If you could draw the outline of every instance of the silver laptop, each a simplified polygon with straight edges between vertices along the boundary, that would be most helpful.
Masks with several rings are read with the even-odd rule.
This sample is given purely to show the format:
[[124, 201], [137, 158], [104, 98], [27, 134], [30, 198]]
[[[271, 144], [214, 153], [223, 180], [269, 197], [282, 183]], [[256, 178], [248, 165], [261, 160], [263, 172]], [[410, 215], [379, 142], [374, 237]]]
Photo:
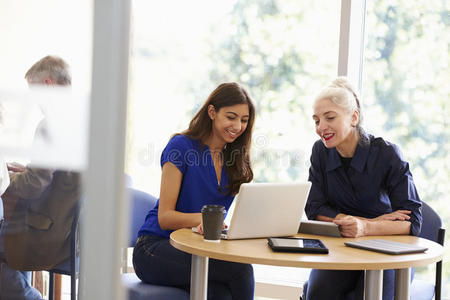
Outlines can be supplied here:
[[302, 183], [245, 183], [241, 185], [240, 190], [233, 203], [234, 209], [230, 210], [225, 222], [229, 224], [227, 232], [222, 234], [222, 239], [233, 239], [256, 238], [270, 237], [291, 236], [297, 234], [299, 226], [311, 185], [310, 181]]
[[392, 241], [381, 239], [369, 239], [371, 240], [352, 241], [344, 242], [345, 245], [351, 247], [390, 254], [399, 254], [420, 253], [425, 251], [429, 248], [420, 246], [409, 244]]

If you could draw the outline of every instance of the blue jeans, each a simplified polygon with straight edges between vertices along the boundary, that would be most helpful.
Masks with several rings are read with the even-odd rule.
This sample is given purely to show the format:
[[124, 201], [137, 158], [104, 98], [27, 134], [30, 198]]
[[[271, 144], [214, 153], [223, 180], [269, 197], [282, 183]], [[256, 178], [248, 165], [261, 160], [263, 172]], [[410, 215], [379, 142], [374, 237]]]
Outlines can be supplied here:
[[[171, 246], [168, 239], [152, 236], [144, 236], [144, 238], [136, 244], [133, 254], [133, 263], [135, 270], [137, 276], [144, 282], [152, 284], [174, 286], [189, 291], [190, 287], [191, 259], [191, 255], [178, 250]], [[208, 299], [235, 299], [242, 300], [253, 299], [254, 295], [254, 282], [253, 269], [251, 265], [211, 259], [209, 261], [208, 286]]]
[[3, 236], [3, 229], [2, 222], [0, 222], [0, 300], [41, 300], [42, 298], [41, 294], [36, 289], [31, 286], [31, 272], [27, 272], [19, 271], [13, 269], [9, 267], [5, 261], [4, 257]]

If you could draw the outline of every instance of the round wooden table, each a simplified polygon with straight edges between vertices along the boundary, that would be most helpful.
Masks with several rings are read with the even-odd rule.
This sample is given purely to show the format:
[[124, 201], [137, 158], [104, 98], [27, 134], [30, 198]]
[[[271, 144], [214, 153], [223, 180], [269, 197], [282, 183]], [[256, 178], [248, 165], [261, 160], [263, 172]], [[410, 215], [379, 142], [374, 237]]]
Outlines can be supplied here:
[[[191, 281], [191, 299], [206, 299], [208, 268], [208, 258], [218, 259], [228, 261], [245, 263], [333, 270], [365, 270], [365, 299], [381, 299], [382, 293], [382, 279], [383, 269], [396, 269], [395, 299], [409, 300], [409, 287], [411, 268], [430, 264], [442, 260], [443, 256], [443, 247], [437, 243], [421, 238], [413, 236], [375, 236], [356, 238], [341, 238], [302, 234], [298, 234], [297, 237], [312, 238], [320, 239], [329, 249], [329, 254], [282, 253], [278, 252], [273, 252], [267, 244], [267, 239], [223, 240], [219, 243], [204, 242], [202, 235], [197, 234], [186, 228], [175, 231], [171, 234], [170, 239], [171, 245], [182, 251], [192, 254]], [[382, 239], [428, 247], [427, 251], [423, 253], [400, 255], [392, 255], [351, 248], [344, 245], [344, 241], [356, 241], [366, 239]]]

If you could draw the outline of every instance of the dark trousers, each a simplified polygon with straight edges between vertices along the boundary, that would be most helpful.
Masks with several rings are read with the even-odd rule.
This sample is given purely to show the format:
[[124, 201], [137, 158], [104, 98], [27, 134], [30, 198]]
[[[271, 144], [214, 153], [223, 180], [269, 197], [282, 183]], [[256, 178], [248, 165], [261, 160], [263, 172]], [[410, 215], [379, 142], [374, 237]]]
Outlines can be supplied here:
[[[308, 300], [362, 300], [364, 293], [364, 271], [346, 271], [322, 270], [312, 269], [310, 275], [308, 282], [304, 285], [303, 294], [303, 299]], [[384, 270], [383, 275], [383, 300], [390, 300], [394, 299], [394, 290], [395, 274], [394, 270]]]
[[[139, 240], [134, 249], [133, 254], [133, 263], [135, 270], [137, 276], [144, 282], [152, 284], [173, 286], [181, 288], [189, 291], [190, 287], [191, 259], [191, 255], [178, 250], [171, 246], [168, 239], [152, 236], [145, 236]], [[208, 285], [208, 299], [238, 299], [240, 300], [253, 299], [254, 293], [254, 282], [253, 269], [251, 265], [210, 259], [209, 262]]]

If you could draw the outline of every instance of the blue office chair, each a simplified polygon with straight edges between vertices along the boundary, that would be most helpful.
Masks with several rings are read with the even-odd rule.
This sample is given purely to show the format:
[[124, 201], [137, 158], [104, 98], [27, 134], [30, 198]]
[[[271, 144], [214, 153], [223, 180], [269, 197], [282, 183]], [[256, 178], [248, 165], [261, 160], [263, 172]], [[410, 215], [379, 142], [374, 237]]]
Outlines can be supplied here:
[[71, 277], [71, 300], [76, 300], [77, 296], [76, 281], [79, 273], [78, 240], [78, 236], [79, 220], [81, 201], [79, 201], [75, 208], [74, 216], [71, 227], [70, 236], [70, 255], [69, 259], [56, 266], [50, 270], [48, 270], [49, 274], [49, 300], [53, 300], [54, 296], [54, 274], [60, 274], [67, 275]]
[[[122, 275], [122, 281], [128, 292], [128, 300], [171, 300], [175, 299], [180, 300], [189, 300], [189, 293], [185, 290], [173, 287], [149, 284], [144, 283], [137, 277], [135, 273], [126, 273]], [[132, 189], [130, 189], [131, 214], [130, 220], [131, 220], [129, 247], [133, 247], [136, 244], [138, 231], [142, 225], [149, 210], [153, 208], [157, 200], [156, 198], [144, 192]]]
[[[422, 217], [423, 219], [420, 237], [439, 243], [443, 246], [445, 237], [445, 230], [442, 226], [442, 221], [440, 217], [429, 205], [422, 201]], [[414, 279], [411, 285], [411, 300], [432, 300], [434, 295], [436, 300], [441, 300], [442, 272], [442, 261], [438, 261], [436, 265], [435, 284], [422, 280]]]

